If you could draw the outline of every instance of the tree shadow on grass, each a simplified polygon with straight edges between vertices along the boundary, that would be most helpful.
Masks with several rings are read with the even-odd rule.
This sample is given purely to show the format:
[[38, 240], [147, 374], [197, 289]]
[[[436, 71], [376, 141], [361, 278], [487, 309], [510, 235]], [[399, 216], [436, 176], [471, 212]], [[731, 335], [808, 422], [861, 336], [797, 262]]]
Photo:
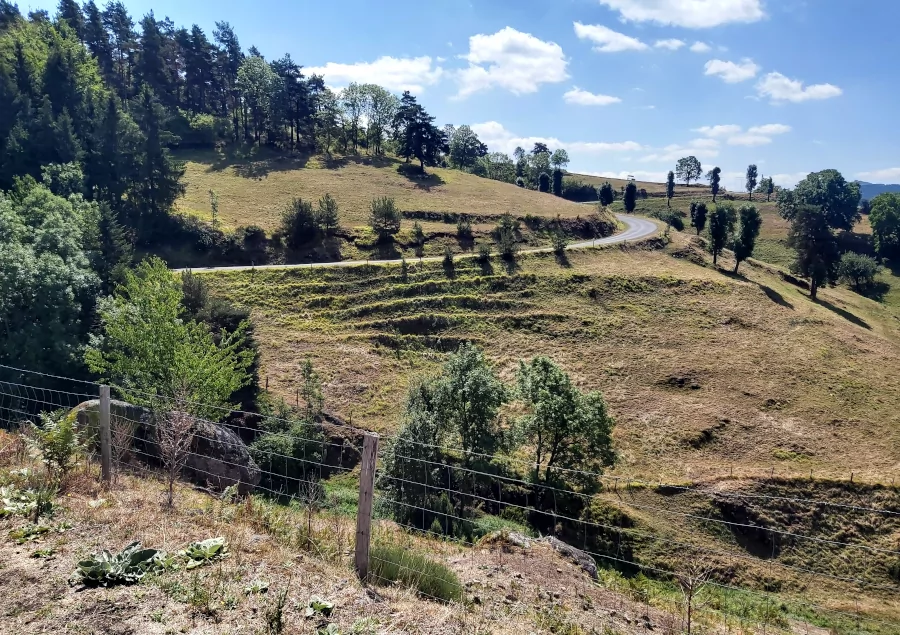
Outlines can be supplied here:
[[760, 285], [760, 288], [768, 298], [777, 304], [786, 308], [794, 309], [794, 306], [789, 302], [777, 291], [765, 285]]
[[817, 298], [813, 302], [828, 309], [852, 323], [871, 331], [871, 326], [859, 317], [821, 298]]
[[571, 268], [571, 263], [568, 257], [568, 253], [565, 251], [555, 251], [554, 254], [556, 262], [563, 268]]
[[521, 268], [520, 264], [516, 258], [503, 257], [501, 261], [508, 275], [512, 275], [518, 272]]

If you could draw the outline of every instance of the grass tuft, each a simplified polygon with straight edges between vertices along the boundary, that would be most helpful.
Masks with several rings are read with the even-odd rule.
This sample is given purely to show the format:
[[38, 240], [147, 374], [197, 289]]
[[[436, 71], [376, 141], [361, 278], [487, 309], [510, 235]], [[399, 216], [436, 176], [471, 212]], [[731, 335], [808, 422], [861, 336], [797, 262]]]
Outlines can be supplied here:
[[444, 565], [431, 560], [424, 556], [399, 545], [382, 545], [373, 545], [370, 553], [371, 569], [370, 574], [377, 583], [384, 584], [396, 582], [413, 589], [425, 597], [448, 602], [459, 602], [462, 597], [462, 587], [456, 574]]

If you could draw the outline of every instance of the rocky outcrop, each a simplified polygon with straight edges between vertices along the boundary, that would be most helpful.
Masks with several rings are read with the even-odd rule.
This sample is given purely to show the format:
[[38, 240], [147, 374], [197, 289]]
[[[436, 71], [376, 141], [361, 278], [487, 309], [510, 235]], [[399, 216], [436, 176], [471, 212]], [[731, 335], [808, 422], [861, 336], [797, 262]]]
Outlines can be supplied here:
[[[247, 447], [237, 434], [224, 425], [198, 420], [191, 450], [183, 475], [195, 483], [218, 490], [237, 484], [239, 493], [249, 494], [260, 481], [260, 469], [251, 457]], [[135, 459], [147, 464], [160, 465], [160, 449], [156, 442], [154, 415], [148, 409], [113, 399], [111, 403], [111, 417], [134, 422], [135, 426], [133, 437]], [[99, 425], [99, 399], [81, 403], [74, 409], [81, 429], [96, 431]]]
[[585, 552], [563, 542], [554, 537], [547, 537], [541, 540], [557, 551], [578, 565], [595, 580], [598, 578], [596, 563], [593, 558]]

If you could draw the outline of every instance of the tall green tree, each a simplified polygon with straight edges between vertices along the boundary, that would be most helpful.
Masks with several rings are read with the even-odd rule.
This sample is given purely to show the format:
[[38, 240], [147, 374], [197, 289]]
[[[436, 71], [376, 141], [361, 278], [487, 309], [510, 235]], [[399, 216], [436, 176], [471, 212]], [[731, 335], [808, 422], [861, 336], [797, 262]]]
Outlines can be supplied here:
[[792, 268], [794, 272], [810, 280], [810, 296], [815, 301], [820, 285], [827, 283], [833, 283], [837, 280], [838, 266], [840, 255], [837, 240], [829, 224], [828, 212], [814, 205], [803, 204], [798, 206], [795, 211], [788, 237], [788, 245], [798, 252]]
[[65, 21], [73, 30], [81, 42], [85, 42], [84, 35], [85, 23], [83, 13], [76, 0], [60, 0], [58, 7], [58, 17], [61, 21]]
[[401, 216], [400, 211], [393, 198], [387, 197], [381, 197], [372, 200], [370, 208], [370, 225], [378, 237], [380, 241], [386, 241], [390, 240], [399, 232], [401, 224]]
[[570, 161], [569, 156], [566, 150], [561, 147], [553, 152], [550, 158], [550, 164], [556, 169], [561, 170], [565, 170]]
[[688, 187], [691, 181], [696, 181], [702, 174], [702, 167], [700, 161], [694, 156], [688, 156], [678, 160], [676, 164], [675, 174], [679, 181], [684, 181]]
[[185, 164], [172, 158], [168, 147], [178, 141], [177, 137], [169, 132], [166, 127], [166, 113], [151, 89], [145, 85], [142, 89], [137, 110], [137, 122], [143, 137], [143, 149], [139, 170], [141, 180], [131, 194], [133, 201], [141, 215], [158, 216], [169, 212], [177, 199], [185, 193], [185, 186], [181, 180], [185, 171]]
[[231, 396], [250, 381], [248, 370], [253, 362], [252, 353], [242, 347], [250, 324], [243, 322], [233, 333], [222, 333], [218, 345], [207, 325], [184, 318], [182, 285], [159, 258], [152, 258], [141, 263], [136, 270], [127, 272], [126, 279], [113, 296], [99, 300], [101, 335], [86, 348], [85, 360], [92, 371], [120, 387], [124, 398], [139, 405], [153, 405], [157, 396], [170, 398], [181, 394], [189, 404], [190, 414], [214, 421], [222, 419], [235, 405]]
[[481, 455], [492, 455], [503, 443], [498, 418], [499, 409], [507, 398], [506, 390], [496, 373], [488, 363], [482, 351], [470, 343], [466, 343], [448, 358], [434, 384], [435, 405], [437, 415], [453, 434], [458, 435], [465, 465], [471, 465]]
[[220, 49], [216, 56], [217, 74], [221, 79], [226, 94], [225, 100], [232, 119], [233, 140], [237, 142], [240, 137], [240, 117], [242, 110], [240, 87], [238, 81], [238, 75], [244, 56], [237, 36], [228, 22], [216, 22], [213, 36]]
[[637, 188], [635, 183], [633, 180], [629, 180], [625, 187], [624, 197], [623, 200], [625, 211], [629, 213], [633, 213], [636, 207]]
[[746, 174], [746, 180], [745, 187], [748, 192], [750, 201], [752, 199], [752, 194], [757, 185], [758, 179], [758, 170], [756, 164], [750, 164], [747, 169]]
[[[541, 483], [575, 480], [588, 491], [596, 486], [596, 480], [587, 473], [601, 474], [603, 469], [613, 465], [616, 459], [611, 436], [614, 423], [599, 392], [584, 393], [572, 384], [570, 377], [548, 357], [534, 357], [529, 363], [521, 362], [517, 374], [518, 392], [528, 413], [520, 421], [526, 442], [533, 448], [534, 481]], [[557, 467], [564, 469], [555, 473]]]
[[0, 364], [55, 374], [77, 376], [82, 373], [81, 350], [86, 343], [96, 296], [101, 282], [92, 269], [86, 247], [96, 222], [96, 207], [82, 201], [68, 200], [55, 196], [43, 186], [33, 186], [16, 197], [0, 192]]
[[709, 237], [709, 244], [710, 250], [713, 256], [713, 264], [717, 266], [717, 259], [728, 243], [729, 239], [733, 232], [736, 219], [736, 214], [733, 206], [729, 204], [719, 204], [708, 217]]
[[261, 145], [262, 134], [266, 129], [271, 110], [272, 101], [280, 85], [280, 79], [271, 67], [262, 57], [254, 56], [248, 56], [242, 62], [237, 75], [237, 85], [249, 111], [249, 117], [253, 130], [253, 138], [257, 144]]
[[369, 148], [374, 154], [379, 155], [384, 154], [383, 143], [400, 104], [398, 98], [382, 87], [374, 84], [365, 84], [361, 86], [364, 97], [364, 109], [367, 121], [367, 140]]
[[316, 215], [316, 223], [320, 230], [327, 236], [333, 235], [339, 227], [339, 217], [338, 204], [330, 194], [326, 193], [318, 202], [318, 209]]
[[720, 190], [721, 172], [721, 168], [715, 166], [710, 173], [710, 187], [714, 204]]
[[702, 233], [706, 226], [708, 213], [707, 204], [701, 201], [692, 201], [690, 208], [690, 212], [691, 226], [695, 228], [698, 236]]
[[858, 208], [860, 196], [859, 183], [846, 181], [839, 171], [832, 169], [809, 174], [792, 190], [782, 189], [779, 194], [778, 203], [780, 215], [787, 220], [792, 221], [798, 209], [804, 205], [812, 205], [824, 211], [828, 224], [832, 229], [850, 231], [855, 223], [861, 219]]
[[893, 259], [900, 259], [900, 194], [894, 193], [882, 193], [872, 199], [869, 214], [869, 218], [874, 238], [876, 251], [883, 257]]
[[762, 223], [762, 218], [756, 207], [752, 205], [742, 205], [738, 211], [739, 219], [739, 226], [734, 239], [733, 248], [735, 259], [735, 266], [734, 273], [737, 274], [740, 263], [752, 256]]
[[673, 171], [669, 171], [667, 177], [666, 189], [667, 207], [668, 209], [670, 206], [670, 202], [674, 195], [675, 183], [675, 176]]
[[116, 0], [111, 0], [105, 7], [101, 15], [103, 24], [110, 36], [111, 51], [116, 89], [121, 99], [126, 99], [129, 95], [132, 85], [133, 69], [137, 44], [137, 36], [134, 30], [134, 23], [123, 2]]
[[407, 90], [401, 96], [400, 105], [394, 117], [395, 138], [398, 148], [398, 154], [405, 158], [408, 163], [411, 158], [419, 160], [421, 167], [436, 165], [447, 143], [442, 131], [434, 124], [434, 120]]
[[486, 155], [488, 151], [487, 146], [481, 142], [469, 125], [464, 125], [454, 129], [452, 137], [449, 140], [450, 160], [453, 166], [462, 169], [470, 169], [474, 167], [478, 159]]
[[599, 199], [602, 206], [607, 207], [613, 203], [615, 199], [615, 192], [611, 184], [607, 181], [602, 184], [599, 190]]

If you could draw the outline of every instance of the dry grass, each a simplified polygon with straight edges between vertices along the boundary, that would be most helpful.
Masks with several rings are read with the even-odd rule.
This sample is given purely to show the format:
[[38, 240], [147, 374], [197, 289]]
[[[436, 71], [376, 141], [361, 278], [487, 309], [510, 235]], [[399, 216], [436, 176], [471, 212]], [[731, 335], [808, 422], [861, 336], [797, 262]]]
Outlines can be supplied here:
[[[446, 279], [439, 265], [412, 265], [410, 283], [404, 286], [391, 268], [210, 274], [211, 289], [251, 308], [262, 350], [263, 375], [268, 376], [273, 392], [294, 395], [298, 364], [307, 354], [326, 379], [326, 405], [357, 425], [383, 431], [395, 429], [406, 386], [412, 376], [433, 370], [460, 340], [480, 342], [508, 381], [519, 359], [545, 353], [560, 362], [583, 387], [602, 389], [617, 420], [616, 442], [622, 454], [621, 472], [653, 479], [702, 478], [732, 470], [736, 473], [816, 474], [880, 480], [896, 472], [900, 458], [900, 392], [893, 377], [899, 352], [895, 318], [881, 305], [844, 289], [824, 290], [820, 304], [761, 267], [744, 266], [740, 278], [669, 254], [689, 251], [686, 236], [678, 235], [669, 252], [613, 249], [570, 253], [568, 266], [560, 266], [551, 256], [525, 258], [511, 275], [496, 261], [493, 275], [483, 276], [476, 263], [459, 264], [455, 281]], [[709, 430], [713, 440], [695, 447], [694, 441]]]
[[586, 215], [584, 207], [551, 195], [523, 189], [513, 185], [478, 177], [451, 169], [429, 168], [430, 179], [411, 180], [395, 171], [400, 160], [389, 158], [339, 157], [330, 162], [321, 157], [294, 159], [273, 155], [263, 151], [244, 157], [205, 152], [181, 153], [180, 158], [187, 161], [186, 182], [188, 191], [178, 204], [180, 211], [210, 219], [209, 190], [214, 189], [219, 195], [220, 221], [226, 227], [257, 225], [267, 230], [274, 230], [279, 226], [283, 209], [294, 197], [315, 200], [330, 192], [339, 204], [341, 225], [349, 227], [367, 225], [371, 199], [383, 196], [393, 197], [402, 211], [427, 211], [465, 213], [487, 216], [497, 216], [508, 212], [520, 216], [528, 214], [552, 218], [572, 218]]

